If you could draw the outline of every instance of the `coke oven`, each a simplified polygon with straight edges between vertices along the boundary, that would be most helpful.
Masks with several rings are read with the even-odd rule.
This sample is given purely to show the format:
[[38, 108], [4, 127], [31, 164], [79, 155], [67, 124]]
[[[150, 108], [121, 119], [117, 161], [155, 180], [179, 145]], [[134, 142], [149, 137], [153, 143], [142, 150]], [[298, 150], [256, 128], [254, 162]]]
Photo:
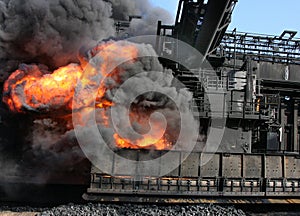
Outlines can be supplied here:
[[[219, 1], [215, 0], [203, 1], [180, 0], [175, 25], [171, 26], [163, 25], [159, 20], [157, 33], [160, 37], [156, 42], [157, 52], [163, 56], [160, 60], [164, 66], [173, 70], [176, 77], [192, 91], [196, 102], [201, 125], [200, 137], [192, 153], [184, 160], [182, 151], [169, 151], [180, 166], [166, 175], [159, 177], [160, 167], [153, 167], [157, 172], [157, 176], [150, 176], [138, 178], [124, 175], [118, 160], [113, 159], [111, 170], [112, 176], [108, 175], [93, 167], [91, 171], [91, 185], [84, 197], [88, 200], [95, 200], [175, 202], [174, 198], [184, 202], [203, 202], [211, 196], [216, 200], [224, 197], [251, 198], [263, 200], [286, 197], [299, 199], [300, 193], [300, 167], [299, 104], [300, 98], [298, 93], [300, 89], [300, 40], [294, 37], [297, 32], [291, 31], [285, 31], [279, 36], [252, 34], [234, 31], [226, 32], [231, 19], [232, 12], [237, 1], [233, 0]], [[170, 61], [163, 57], [180, 55], [178, 44], [169, 38], [179, 39], [189, 44], [202, 53], [213, 67], [209, 69], [197, 68], [193, 71], [188, 70], [176, 62]], [[125, 150], [118, 154], [136, 161], [155, 158], [166, 153], [165, 151]], [[212, 127], [219, 128], [224, 126], [224, 133], [216, 152], [203, 151], [205, 144], [214, 140], [209, 140], [208, 135]], [[219, 108], [212, 108], [213, 100], [218, 100]], [[139, 169], [139, 163], [137, 162], [137, 174]], [[213, 119], [219, 123], [212, 124]]]
[[[233, 202], [237, 199], [253, 202], [286, 202], [300, 202], [300, 95], [300, 39], [295, 37], [298, 32], [286, 30], [279, 36], [243, 33], [235, 30], [227, 31], [237, 0], [180, 0], [175, 24], [170, 26], [158, 21], [156, 40], [139, 43], [141, 38], [124, 40], [129, 34], [125, 33], [132, 19], [141, 19], [141, 16], [129, 16], [129, 21], [116, 20], [117, 33], [122, 39], [102, 41], [92, 48], [83, 47], [77, 57], [61, 58], [73, 63], [56, 69], [39, 64], [32, 64], [31, 60], [46, 63], [45, 56], [25, 59], [27, 64], [20, 64], [19, 69], [9, 75], [3, 84], [0, 126], [1, 155], [6, 156], [0, 159], [0, 195], [12, 194], [19, 199], [27, 200], [18, 192], [29, 186], [64, 185], [87, 188], [82, 198], [89, 201], [178, 202]], [[179, 144], [173, 148], [175, 141], [181, 137], [180, 125], [187, 131]], [[125, 134], [115, 129], [116, 125], [125, 127]], [[98, 131], [105, 135], [99, 145]], [[163, 114], [170, 125], [160, 119]], [[89, 129], [95, 129], [97, 133], [88, 134]], [[151, 115], [159, 109], [160, 115]], [[190, 139], [195, 145], [186, 145]], [[80, 22], [89, 20], [81, 17]], [[104, 1], [107, 8], [112, 6]], [[33, 190], [27, 189], [30, 196]], [[142, 88], [142, 94], [136, 94]], [[199, 120], [199, 125], [193, 120]]]

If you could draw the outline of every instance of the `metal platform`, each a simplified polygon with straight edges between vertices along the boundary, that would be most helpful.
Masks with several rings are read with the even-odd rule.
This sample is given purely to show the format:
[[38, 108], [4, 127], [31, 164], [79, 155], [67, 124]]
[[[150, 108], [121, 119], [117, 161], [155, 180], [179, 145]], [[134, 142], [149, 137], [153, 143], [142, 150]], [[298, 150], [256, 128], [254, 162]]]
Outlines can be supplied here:
[[[103, 173], [93, 166], [91, 173], [91, 182], [87, 197], [106, 196], [118, 196], [123, 195], [153, 197], [170, 197], [174, 196], [187, 199], [206, 197], [258, 197], [263, 198], [296, 197], [300, 197], [300, 180], [298, 177], [300, 174], [300, 159], [297, 155], [277, 154], [227, 154], [219, 153], [211, 155], [211, 159], [204, 165], [200, 167], [201, 158], [210, 154], [194, 152], [183, 162], [178, 168], [167, 175], [162, 177], [142, 177], [138, 180], [129, 176], [119, 175], [116, 172], [114, 177]], [[181, 161], [181, 152], [173, 152], [175, 158]], [[131, 151], [138, 155], [140, 151], [130, 150], [123, 151]], [[118, 167], [118, 162], [114, 160], [114, 167]]]

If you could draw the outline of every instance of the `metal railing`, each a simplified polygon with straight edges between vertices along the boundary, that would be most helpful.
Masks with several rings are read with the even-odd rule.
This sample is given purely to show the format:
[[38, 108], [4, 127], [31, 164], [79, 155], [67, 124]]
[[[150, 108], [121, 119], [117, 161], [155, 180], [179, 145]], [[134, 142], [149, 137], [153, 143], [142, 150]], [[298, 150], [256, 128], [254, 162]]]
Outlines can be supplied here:
[[[280, 63], [293, 64], [300, 64], [300, 39], [294, 39], [293, 36], [285, 39], [284, 34], [280, 36], [272, 36], [268, 35], [252, 34], [244, 33], [233, 31], [233, 32], [225, 34], [222, 40], [221, 45], [219, 48], [218, 53], [223, 54], [225, 50], [225, 56], [230, 59], [245, 59], [245, 56], [251, 56], [254, 60]], [[285, 31], [289, 33], [291, 32]]]

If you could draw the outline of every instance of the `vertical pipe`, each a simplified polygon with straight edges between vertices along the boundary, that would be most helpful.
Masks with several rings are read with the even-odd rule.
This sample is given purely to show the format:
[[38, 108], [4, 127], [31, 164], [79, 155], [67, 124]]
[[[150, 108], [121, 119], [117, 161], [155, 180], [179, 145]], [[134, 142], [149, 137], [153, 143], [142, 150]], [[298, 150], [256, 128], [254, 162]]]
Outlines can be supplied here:
[[286, 146], [285, 131], [286, 120], [285, 111], [285, 105], [282, 103], [281, 102], [280, 112], [281, 110], [280, 115], [281, 131], [280, 139], [281, 141], [281, 151], [285, 151], [286, 150]]
[[237, 54], [236, 56], [237, 41], [237, 32], [236, 27], [233, 31], [234, 33], [234, 72], [236, 69], [236, 58]]
[[246, 108], [247, 108], [252, 105], [253, 97], [253, 76], [252, 67], [252, 63], [250, 58], [248, 58], [247, 61], [247, 77], [246, 94], [246, 98], [245, 96], [246, 102], [245, 100], [246, 104]]
[[160, 20], [158, 21], [157, 30], [157, 34], [158, 36], [161, 35], [162, 21]]
[[257, 65], [257, 69], [256, 74], [258, 82], [258, 91], [257, 89], [258, 92], [257, 93], [260, 97], [261, 93], [261, 81], [260, 66], [260, 62], [258, 62]]
[[293, 123], [293, 151], [295, 152], [299, 152], [298, 135], [298, 101], [295, 101], [294, 104]]
[[156, 44], [156, 51], [158, 54], [158, 56], [161, 52], [161, 46], [160, 42], [161, 44], [160, 39], [162, 25], [162, 21], [158, 21], [157, 27], [157, 31]]

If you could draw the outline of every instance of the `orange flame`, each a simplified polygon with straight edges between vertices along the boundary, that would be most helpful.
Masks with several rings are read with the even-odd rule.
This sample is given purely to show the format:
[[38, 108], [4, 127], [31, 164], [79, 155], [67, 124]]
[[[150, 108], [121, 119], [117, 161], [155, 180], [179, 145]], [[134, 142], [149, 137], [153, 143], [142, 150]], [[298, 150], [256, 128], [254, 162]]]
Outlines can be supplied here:
[[[80, 80], [83, 89], [89, 86], [97, 86], [97, 83], [92, 79], [100, 73], [102, 78], [96, 96], [95, 108], [100, 111], [96, 113], [102, 116], [102, 126], [106, 127], [110, 127], [109, 118], [105, 110], [115, 105], [112, 101], [105, 98], [108, 88], [105, 83], [105, 78], [109, 77], [114, 80], [117, 85], [121, 83], [123, 70], [115, 66], [125, 62], [128, 64], [135, 62], [138, 55], [138, 48], [132, 44], [124, 43], [107, 42], [99, 45], [94, 48], [88, 53], [90, 58], [99, 57], [101, 63], [97, 66], [92, 65], [87, 61], [81, 61], [81, 65], [71, 64], [56, 70], [51, 74], [44, 74], [39, 67], [31, 65], [27, 68], [23, 70], [19, 69], [13, 73], [5, 83], [3, 101], [7, 104], [11, 111], [25, 113], [23, 112], [32, 110], [40, 112], [47, 113], [54, 111], [61, 110], [70, 113], [72, 110], [72, 105], [76, 84]], [[145, 135], [139, 140], [134, 141], [123, 139], [116, 133], [113, 137], [118, 148], [144, 149], [153, 148], [160, 150], [171, 148], [171, 144], [165, 137], [158, 140], [154, 135]], [[75, 108], [89, 108], [93, 103], [94, 97], [92, 97], [86, 92], [78, 92], [83, 95], [84, 101], [79, 107], [75, 104]], [[135, 118], [145, 118], [142, 116], [135, 116]], [[109, 87], [114, 88], [115, 86]]]
[[130, 140], [124, 139], [126, 138], [121, 138], [116, 132], [114, 135], [114, 138], [116, 142], [118, 148], [138, 149], [147, 149], [166, 150], [170, 150], [172, 147], [172, 143], [167, 140], [166, 138], [162, 138], [157, 141], [157, 138], [152, 136], [148, 135], [143, 136], [141, 139], [135, 141], [135, 143], [134, 143]]
[[[73, 64], [67, 65], [56, 70], [51, 74], [44, 74], [40, 71], [38, 67], [34, 67], [30, 73], [28, 74], [20, 69], [13, 73], [10, 77], [5, 83], [4, 88], [4, 93], [10, 92], [10, 97], [4, 97], [4, 101], [9, 107], [11, 111], [18, 112], [23, 112], [23, 108], [25, 107], [28, 109], [36, 109], [44, 111], [49, 111], [50, 106], [52, 110], [54, 109], [62, 109], [71, 110], [72, 106], [72, 100], [74, 92], [74, 85], [82, 75], [82, 70], [80, 66]], [[18, 77], [22, 77], [15, 82], [12, 81]]]

